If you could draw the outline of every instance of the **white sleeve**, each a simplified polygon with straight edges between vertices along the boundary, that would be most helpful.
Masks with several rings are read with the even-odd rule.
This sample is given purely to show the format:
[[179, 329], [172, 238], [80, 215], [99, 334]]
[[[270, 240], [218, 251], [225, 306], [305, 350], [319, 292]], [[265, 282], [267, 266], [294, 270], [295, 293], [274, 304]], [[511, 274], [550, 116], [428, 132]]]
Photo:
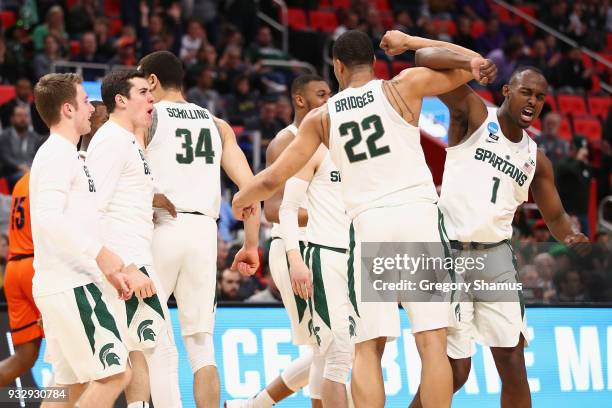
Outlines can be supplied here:
[[294, 249], [299, 249], [299, 240], [298, 238], [299, 232], [298, 211], [304, 201], [308, 187], [310, 183], [302, 179], [296, 177], [292, 177], [286, 182], [284, 190], [283, 199], [279, 210], [280, 234], [284, 242], [287, 252]]
[[84, 233], [74, 220], [65, 216], [64, 209], [67, 201], [74, 175], [75, 167], [74, 157], [54, 155], [53, 160], [45, 164], [41, 162], [41, 170], [36, 178], [35, 184], [30, 187], [37, 192], [37, 202], [35, 207], [31, 208], [32, 214], [37, 220], [37, 224], [44, 234], [53, 238], [55, 243], [70, 252], [83, 254], [92, 259], [96, 258], [102, 246], [101, 242], [97, 239]]
[[92, 176], [96, 187], [97, 200], [100, 211], [105, 211], [114, 194], [116, 186], [120, 177], [125, 164], [125, 156], [126, 146], [121, 146], [117, 143], [110, 136], [95, 144], [94, 148], [87, 153], [86, 164]]

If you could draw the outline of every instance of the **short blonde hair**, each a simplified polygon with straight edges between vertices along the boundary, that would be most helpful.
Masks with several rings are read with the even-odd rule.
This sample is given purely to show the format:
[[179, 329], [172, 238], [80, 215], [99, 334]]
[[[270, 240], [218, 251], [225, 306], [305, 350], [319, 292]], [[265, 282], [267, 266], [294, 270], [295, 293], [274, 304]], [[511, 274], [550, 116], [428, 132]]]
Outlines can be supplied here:
[[59, 123], [61, 119], [60, 113], [63, 103], [69, 103], [77, 107], [76, 94], [76, 85], [80, 84], [84, 81], [80, 75], [72, 73], [54, 73], [45, 75], [39, 80], [34, 89], [35, 106], [45, 124], [50, 127]]

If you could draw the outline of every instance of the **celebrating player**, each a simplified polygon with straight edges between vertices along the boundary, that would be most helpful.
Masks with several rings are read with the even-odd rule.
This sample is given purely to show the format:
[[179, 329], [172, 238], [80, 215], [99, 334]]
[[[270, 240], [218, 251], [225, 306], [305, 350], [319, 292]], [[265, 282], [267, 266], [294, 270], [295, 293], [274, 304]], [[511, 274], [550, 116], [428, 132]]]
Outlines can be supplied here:
[[[221, 201], [220, 172], [221, 166], [240, 189], [254, 177], [247, 161], [237, 143], [233, 130], [226, 122], [215, 117], [206, 109], [185, 101], [182, 94], [184, 71], [180, 60], [170, 52], [161, 51], [150, 54], [141, 60], [139, 68], [148, 80], [155, 102], [153, 121], [147, 137], [146, 156], [154, 171], [157, 191], [164, 194], [176, 207], [177, 217], [173, 218], [166, 212], [158, 212], [153, 241], [154, 266], [160, 275], [161, 284], [166, 297], [173, 293], [177, 301], [183, 339], [194, 375], [194, 397], [198, 407], [218, 407], [220, 402], [220, 385], [215, 361], [212, 335], [214, 326], [216, 280], [217, 220]], [[245, 224], [245, 243], [234, 259], [232, 270], [237, 268], [244, 274], [253, 274], [259, 265], [258, 250], [259, 208]], [[165, 365], [155, 369], [166, 369]]]

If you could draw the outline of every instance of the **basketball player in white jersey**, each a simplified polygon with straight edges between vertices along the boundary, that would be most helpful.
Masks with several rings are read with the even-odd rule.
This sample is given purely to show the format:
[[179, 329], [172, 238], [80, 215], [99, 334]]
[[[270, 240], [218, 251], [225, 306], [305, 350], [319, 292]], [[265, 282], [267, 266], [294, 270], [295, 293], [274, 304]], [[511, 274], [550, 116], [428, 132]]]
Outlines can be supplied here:
[[[279, 211], [283, 197], [283, 189], [279, 189], [276, 193], [264, 202], [264, 213], [267, 220], [273, 223], [272, 232], [272, 240], [269, 251], [269, 264], [272, 277], [281, 294], [282, 300], [290, 319], [293, 343], [297, 345], [311, 345], [308, 326], [310, 313], [306, 302], [293, 293], [286, 250], [279, 224]], [[292, 361], [286, 369], [263, 390], [254, 397], [247, 400], [226, 400], [226, 408], [268, 408], [288, 397], [310, 383], [309, 390], [313, 408], [321, 407], [320, 388], [320, 379], [323, 369], [323, 358], [317, 358], [313, 365], [313, 354], [309, 352]], [[331, 93], [329, 86], [320, 76], [307, 74], [299, 76], [292, 82], [291, 89], [292, 102], [295, 114], [294, 122], [279, 132], [270, 143], [266, 151], [266, 166], [269, 168], [296, 136], [298, 127], [308, 112], [326, 103]], [[301, 228], [299, 240], [301, 248], [305, 248], [306, 236], [304, 228], [309, 217], [305, 208], [298, 208], [298, 221]], [[315, 376], [315, 382], [310, 381]]]
[[[361, 242], [441, 242], [441, 223], [436, 205], [437, 194], [421, 148], [418, 121], [423, 96], [447, 92], [476, 77], [480, 80], [481, 70], [488, 65], [483, 58], [471, 58], [447, 50], [448, 58], [463, 68], [441, 72], [419, 67], [405, 70], [391, 81], [376, 80], [373, 72], [374, 54], [370, 39], [361, 31], [351, 30], [339, 37], [333, 48], [334, 70], [342, 91], [329, 100], [327, 104], [311, 112], [304, 120], [294, 141], [271, 167], [258, 174], [252, 183], [233, 198], [233, 210], [236, 217], [249, 216], [253, 205], [269, 196], [289, 178], [304, 166], [322, 143], [327, 145], [342, 177], [343, 200], [352, 223], [350, 230], [349, 256], [355, 260], [355, 286], [358, 312], [361, 322], [355, 354], [351, 384], [353, 400], [357, 407], [383, 407], [385, 399], [381, 365], [381, 360], [387, 338], [397, 337], [400, 333], [398, 309], [396, 302], [362, 302], [360, 294]], [[452, 373], [446, 354], [446, 328], [449, 324], [450, 305], [446, 302], [405, 302], [422, 362], [421, 382], [426, 407], [449, 407], [452, 395]]]
[[[152, 204], [154, 191], [152, 170], [144, 157], [144, 141], [136, 136], [136, 130], [150, 126], [153, 107], [153, 98], [143, 74], [135, 70], [122, 70], [109, 73], [103, 80], [101, 89], [103, 101], [110, 118], [98, 129], [88, 146], [86, 163], [96, 178], [98, 198], [104, 242], [127, 262], [138, 267], [141, 278], [155, 282], [150, 284], [150, 288], [127, 301], [116, 300], [113, 305], [118, 322], [130, 354], [133, 372], [132, 381], [125, 391], [128, 408], [148, 407], [150, 395], [157, 406], [181, 407], [177, 370], [148, 370], [147, 365], [156, 366], [155, 357], [161, 365], [172, 359], [178, 361], [167, 305], [159, 300], [165, 298], [153, 262], [151, 246], [153, 237]], [[148, 292], [156, 287], [160, 295]]]
[[[144, 57], [140, 62], [139, 71], [143, 72], [148, 81], [156, 103], [153, 121], [147, 140], [146, 156], [154, 171], [157, 192], [165, 194], [176, 207], [177, 215], [175, 219], [165, 212], [158, 213], [153, 240], [154, 265], [160, 276], [162, 287], [166, 297], [173, 293], [177, 301], [182, 334], [194, 376], [194, 397], [198, 408], [218, 407], [220, 403], [220, 384], [214, 356], [213, 335], [215, 310], [217, 227], [221, 198], [220, 175], [221, 166], [238, 187], [242, 188], [253, 176], [247, 161], [237, 143], [233, 130], [226, 122], [215, 117], [206, 109], [185, 101], [182, 92], [184, 73], [181, 61], [170, 52], [155, 52]], [[232, 267], [246, 275], [253, 274], [259, 265], [258, 248], [259, 210], [257, 205], [256, 214], [245, 223], [245, 243], [234, 259]]]
[[36, 108], [52, 133], [34, 157], [30, 179], [32, 236], [36, 251], [34, 260], [33, 297], [43, 319], [47, 345], [46, 360], [52, 364], [55, 385], [69, 387], [69, 400], [58, 403], [42, 403], [46, 407], [73, 407], [76, 403], [85, 408], [95, 407], [110, 408], [130, 380], [131, 372], [127, 364], [128, 354], [108, 305], [109, 300], [102, 290], [103, 276], [111, 283], [123, 300], [132, 296], [130, 276], [135, 270], [127, 271], [121, 258], [102, 244], [99, 234], [95, 183], [85, 163], [80, 159], [76, 147], [81, 135], [90, 131], [89, 117], [94, 110], [82, 85], [82, 78], [75, 74], [49, 74], [40, 79], [34, 90]]
[[[581, 251], [587, 249], [583, 244], [589, 240], [577, 230], [564, 210], [555, 186], [551, 162], [525, 131], [539, 115], [545, 100], [548, 84], [541, 72], [534, 67], [521, 67], [514, 72], [508, 84], [503, 86], [504, 101], [500, 108], [487, 108], [482, 100], [466, 84], [439, 97], [449, 107], [451, 118], [446, 162], [439, 206], [444, 214], [452, 247], [460, 252], [457, 256], [486, 259], [484, 272], [470, 271], [465, 281], [482, 280], [488, 282], [520, 283], [512, 248], [509, 242], [512, 235], [512, 220], [517, 207], [528, 199], [529, 188], [552, 234], [560, 241]], [[473, 302], [462, 302], [458, 326], [449, 329], [448, 352], [454, 374], [454, 390], [459, 390], [468, 379], [475, 340], [490, 348], [502, 382], [501, 407], [531, 407], [531, 401], [523, 351], [526, 341], [526, 322], [521, 294], [518, 289], [511, 296], [495, 302], [481, 299], [475, 293]], [[387, 52], [392, 55], [429, 45], [428, 41], [395, 32], [387, 38]], [[450, 68], [441, 48], [430, 49], [428, 53], [421, 54], [417, 64], [435, 69]], [[417, 395], [411, 406], [415, 408], [422, 406]], [[466, 55], [478, 55], [467, 50]], [[451, 44], [435, 44], [447, 47]]]
[[[315, 358], [322, 358], [324, 367], [320, 390], [323, 407], [348, 407], [346, 385], [352, 363], [353, 351], [352, 339], [357, 331], [357, 308], [354, 288], [349, 286], [355, 282], [349, 275], [348, 261], [349, 231], [350, 220], [346, 214], [341, 189], [341, 175], [331, 158], [329, 150], [321, 144], [316, 153], [298, 173], [286, 182], [280, 213], [281, 232], [289, 260], [291, 280], [294, 293], [308, 302], [312, 317], [311, 336], [315, 338]], [[309, 218], [306, 229], [307, 247], [301, 252], [298, 243], [298, 212], [300, 205], [306, 198]]]

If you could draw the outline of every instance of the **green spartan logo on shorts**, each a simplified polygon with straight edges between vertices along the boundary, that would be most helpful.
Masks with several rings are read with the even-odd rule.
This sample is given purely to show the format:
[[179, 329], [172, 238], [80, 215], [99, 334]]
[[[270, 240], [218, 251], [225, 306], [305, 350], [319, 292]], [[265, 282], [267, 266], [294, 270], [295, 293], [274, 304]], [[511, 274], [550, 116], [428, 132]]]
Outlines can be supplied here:
[[112, 351], [113, 347], [114, 347], [114, 343], [108, 343], [102, 347], [99, 353], [99, 359], [102, 363], [104, 370], [107, 366], [109, 367], [113, 365], [120, 365], [120, 361], [118, 355]]
[[321, 339], [318, 333], [320, 331], [320, 327], [316, 326], [314, 326], [313, 321], [311, 318], [308, 323], [309, 332], [310, 336], [315, 336], [318, 346], [322, 345], [321, 344]]
[[356, 336], [356, 323], [353, 317], [351, 316], [349, 316], [349, 333], [351, 338]]
[[148, 326], [152, 325], [153, 321], [149, 319], [150, 320], [145, 320], [140, 323], [137, 329], [138, 337], [140, 342], [148, 340], [155, 341], [155, 334], [153, 330]]

